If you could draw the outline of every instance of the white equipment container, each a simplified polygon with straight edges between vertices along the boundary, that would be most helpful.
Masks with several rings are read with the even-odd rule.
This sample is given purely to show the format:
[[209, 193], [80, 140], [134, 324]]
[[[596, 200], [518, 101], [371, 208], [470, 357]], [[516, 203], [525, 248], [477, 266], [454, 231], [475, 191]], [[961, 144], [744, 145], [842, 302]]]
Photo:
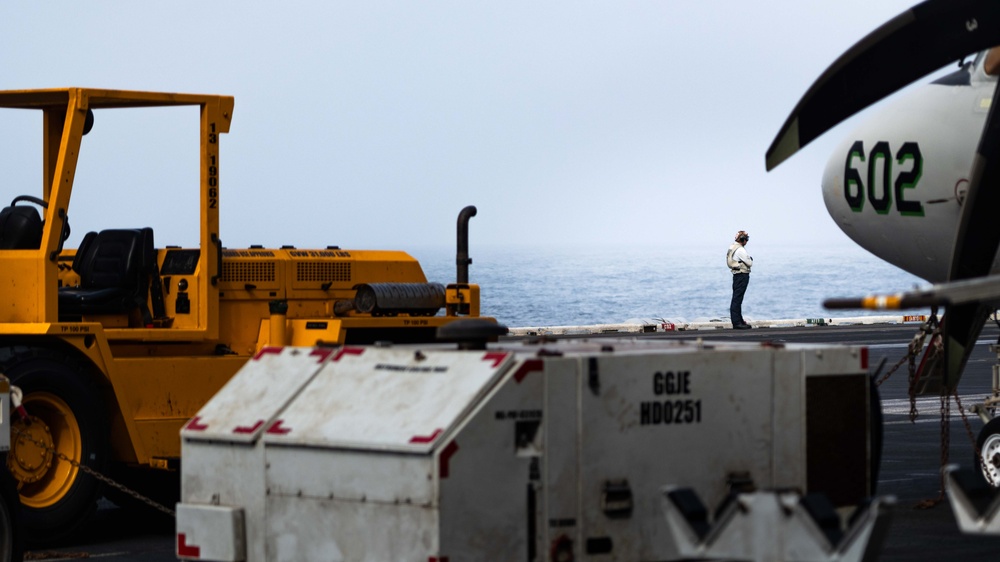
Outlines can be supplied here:
[[15, 409], [23, 413], [23, 409], [19, 409], [21, 392], [19, 388], [11, 385], [7, 377], [0, 373], [0, 560], [18, 562], [23, 561], [23, 534], [21, 528], [20, 501], [15, 482], [7, 467], [7, 459], [10, 449], [12, 427], [10, 421]]
[[689, 487], [712, 507], [732, 493], [766, 489], [823, 492], [838, 506], [855, 505], [872, 494], [872, 465], [878, 460], [870, 439], [871, 398], [866, 348], [852, 347], [599, 339], [512, 343], [477, 351], [431, 346], [312, 348], [266, 348], [243, 368], [182, 430], [182, 500], [177, 509], [178, 556], [183, 559], [270, 561], [325, 560], [438, 562], [468, 560], [669, 560], [681, 556], [661, 504], [664, 486]]

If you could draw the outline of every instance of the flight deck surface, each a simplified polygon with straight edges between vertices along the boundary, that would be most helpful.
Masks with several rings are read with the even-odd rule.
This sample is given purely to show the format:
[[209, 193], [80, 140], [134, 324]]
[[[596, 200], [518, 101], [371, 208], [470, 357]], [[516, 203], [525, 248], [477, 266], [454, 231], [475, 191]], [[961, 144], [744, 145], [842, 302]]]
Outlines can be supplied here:
[[[935, 396], [916, 400], [918, 415], [914, 423], [910, 423], [907, 374], [905, 364], [880, 386], [885, 426], [882, 461], [877, 495], [893, 495], [898, 499], [880, 561], [937, 561], [946, 557], [983, 558], [1000, 553], [1000, 537], [980, 537], [960, 534], [948, 501], [934, 503], [940, 496], [941, 438], [940, 402]], [[66, 559], [86, 553], [90, 556], [125, 561], [175, 561], [173, 520], [158, 514], [139, 515], [103, 501], [97, 517], [72, 543], [60, 545], [36, 545], [31, 552], [65, 553]], [[899, 325], [820, 326], [745, 330], [709, 330], [645, 334], [637, 337], [743, 341], [771, 341], [777, 343], [860, 344], [869, 346], [869, 365], [873, 371], [885, 357], [887, 370], [905, 356], [907, 344], [916, 332], [918, 324]], [[990, 321], [980, 336], [959, 388], [962, 405], [968, 407], [990, 392], [991, 369], [996, 360], [988, 345], [997, 341], [1000, 330]], [[969, 466], [973, 461], [972, 445], [962, 418], [952, 405], [950, 420], [949, 462]], [[968, 421], [974, 437], [983, 424], [977, 417], [969, 416]]]

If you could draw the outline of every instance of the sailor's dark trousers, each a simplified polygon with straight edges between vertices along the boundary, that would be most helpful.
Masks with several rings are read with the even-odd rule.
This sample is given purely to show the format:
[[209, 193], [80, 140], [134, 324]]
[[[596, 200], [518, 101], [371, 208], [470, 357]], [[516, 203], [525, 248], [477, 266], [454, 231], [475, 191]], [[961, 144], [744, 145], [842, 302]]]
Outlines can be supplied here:
[[731, 319], [733, 327], [745, 324], [741, 311], [743, 299], [749, 283], [749, 273], [735, 273], [733, 276], [733, 291], [730, 309]]

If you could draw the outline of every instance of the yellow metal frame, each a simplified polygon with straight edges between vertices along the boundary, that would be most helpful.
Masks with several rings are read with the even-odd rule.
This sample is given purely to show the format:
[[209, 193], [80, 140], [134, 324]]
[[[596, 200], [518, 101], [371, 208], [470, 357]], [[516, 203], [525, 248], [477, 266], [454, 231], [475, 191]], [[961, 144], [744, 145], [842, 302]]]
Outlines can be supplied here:
[[[53, 323], [58, 321], [57, 298], [58, 272], [57, 261], [63, 222], [66, 217], [88, 111], [111, 108], [193, 106], [200, 107], [200, 245], [204, 264], [218, 264], [221, 245], [219, 234], [219, 135], [229, 132], [235, 101], [229, 96], [179, 94], [81, 88], [0, 91], [0, 107], [43, 111], [43, 198], [49, 203], [44, 214], [45, 227], [40, 249], [34, 250], [0, 250], [0, 284], [6, 296], [0, 303], [0, 323]], [[209, 266], [202, 269], [199, 287], [199, 315], [197, 328], [185, 334], [172, 333], [168, 339], [186, 338], [213, 339], [218, 337], [218, 292], [211, 289], [212, 273]], [[130, 337], [158, 339], [154, 331], [147, 334], [131, 333]]]

